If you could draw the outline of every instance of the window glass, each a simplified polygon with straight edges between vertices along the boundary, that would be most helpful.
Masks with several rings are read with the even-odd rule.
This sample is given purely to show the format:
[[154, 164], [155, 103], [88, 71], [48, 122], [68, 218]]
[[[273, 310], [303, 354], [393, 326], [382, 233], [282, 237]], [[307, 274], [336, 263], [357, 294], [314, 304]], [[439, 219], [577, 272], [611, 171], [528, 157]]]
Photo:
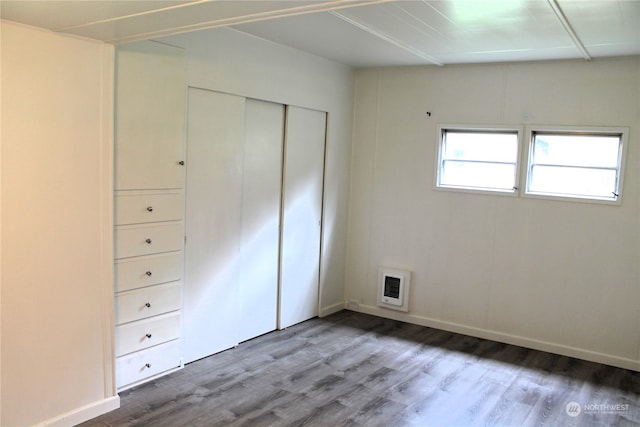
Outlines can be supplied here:
[[517, 156], [517, 135], [512, 133], [492, 133], [472, 132], [446, 131], [444, 144], [445, 148], [444, 158], [451, 159], [486, 161], [494, 162], [499, 161], [513, 163]]
[[613, 193], [615, 189], [616, 177], [615, 171], [611, 170], [587, 169], [577, 169], [557, 167], [539, 166], [534, 165], [531, 170], [530, 186], [529, 190], [533, 192], [583, 196], [591, 196], [607, 198], [614, 198]]
[[461, 187], [512, 190], [514, 186], [515, 165], [503, 164], [481, 163], [474, 163], [459, 161], [451, 161], [445, 160], [443, 163], [441, 182], [445, 185]]
[[603, 167], [616, 168], [618, 164], [620, 136], [574, 135], [555, 135], [553, 134], [535, 133], [534, 156], [535, 163], [543, 163], [557, 165], [562, 165]]

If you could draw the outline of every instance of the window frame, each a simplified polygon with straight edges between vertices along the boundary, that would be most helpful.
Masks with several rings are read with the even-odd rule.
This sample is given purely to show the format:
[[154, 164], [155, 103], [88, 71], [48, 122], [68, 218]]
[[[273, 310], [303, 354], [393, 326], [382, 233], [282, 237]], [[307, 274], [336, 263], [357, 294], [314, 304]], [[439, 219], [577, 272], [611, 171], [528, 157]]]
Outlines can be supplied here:
[[[624, 169], [626, 159], [626, 153], [628, 145], [628, 139], [629, 127], [569, 126], [532, 125], [526, 127], [527, 148], [522, 170], [522, 197], [561, 201], [566, 201], [612, 205], [622, 205]], [[616, 171], [616, 195], [610, 198], [606, 198], [595, 196], [540, 192], [531, 191], [530, 187], [534, 156], [534, 140], [537, 133], [595, 136], [620, 136], [618, 155], [618, 161]], [[587, 169], [600, 169], [597, 167], [566, 165], [566, 167], [575, 167]]]
[[[467, 193], [516, 197], [520, 196], [520, 171], [523, 130], [523, 127], [518, 125], [479, 125], [439, 124], [437, 127], [436, 162], [434, 182], [434, 189], [440, 191], [447, 191]], [[504, 190], [496, 188], [456, 186], [440, 184], [444, 161], [443, 155], [444, 153], [445, 132], [450, 131], [488, 133], [511, 133], [516, 135], [517, 140], [516, 155], [514, 161], [514, 184], [513, 188]], [[484, 163], [506, 163], [502, 162], [478, 161]]]

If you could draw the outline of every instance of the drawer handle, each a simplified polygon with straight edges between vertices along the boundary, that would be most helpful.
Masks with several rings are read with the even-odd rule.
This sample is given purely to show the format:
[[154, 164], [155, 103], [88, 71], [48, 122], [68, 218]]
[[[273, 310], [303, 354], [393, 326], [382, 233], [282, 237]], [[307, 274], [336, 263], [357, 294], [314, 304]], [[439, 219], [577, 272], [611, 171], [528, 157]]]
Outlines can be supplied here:
[[151, 305], [148, 301], [146, 304], [145, 302], [145, 307], [150, 308], [151, 308]]
[[150, 363], [146, 363], [145, 366], [147, 368], [151, 368], [151, 364]]
[[150, 271], [146, 271], [145, 275], [146, 274], [149, 278], [150, 277], [152, 276], [152, 272]]
[[145, 209], [149, 212], [153, 212], [153, 208], [154, 207], [150, 206]]
[[144, 241], [148, 244], [151, 244], [152, 242], [153, 241], [149, 238], [148, 238]]
[[149, 339], [152, 338], [152, 334], [148, 333], [145, 335], [147, 339], [148, 337]]
[[184, 166], [185, 164], [185, 162], [183, 161], [178, 161], [178, 165]]

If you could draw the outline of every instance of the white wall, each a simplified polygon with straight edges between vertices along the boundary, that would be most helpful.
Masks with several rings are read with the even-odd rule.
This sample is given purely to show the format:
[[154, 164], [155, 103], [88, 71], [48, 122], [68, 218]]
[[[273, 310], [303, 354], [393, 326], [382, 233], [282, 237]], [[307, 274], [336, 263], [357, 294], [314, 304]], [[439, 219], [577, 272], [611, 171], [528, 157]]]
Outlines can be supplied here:
[[[346, 290], [346, 298], [359, 300], [362, 311], [640, 370], [640, 310], [640, 219], [638, 166], [640, 161], [640, 57], [603, 60], [484, 65], [369, 69], [357, 71]], [[438, 123], [481, 124], [535, 124], [627, 126], [630, 130], [622, 206], [616, 206], [440, 191], [433, 189]], [[376, 307], [377, 266], [400, 267], [413, 271], [410, 308], [408, 315]]]
[[71, 425], [117, 407], [119, 402], [112, 385], [112, 207], [112, 109], [113, 47], [100, 43], [70, 38], [2, 21], [2, 43], [1, 218], [2, 319], [1, 324], [2, 426], [22, 426], [38, 424]]
[[165, 38], [160, 41], [187, 48], [187, 82], [189, 86], [229, 93], [256, 99], [309, 108], [328, 112], [322, 255], [320, 295], [321, 315], [343, 308], [346, 251], [347, 219], [354, 82], [354, 74], [351, 68], [307, 53], [270, 42], [230, 29], [216, 29]]

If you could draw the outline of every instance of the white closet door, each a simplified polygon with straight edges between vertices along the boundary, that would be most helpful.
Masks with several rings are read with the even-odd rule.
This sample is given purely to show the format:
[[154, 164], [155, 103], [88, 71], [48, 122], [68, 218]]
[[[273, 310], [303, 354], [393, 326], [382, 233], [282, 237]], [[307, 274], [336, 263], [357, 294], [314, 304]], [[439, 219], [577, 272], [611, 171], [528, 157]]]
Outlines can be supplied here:
[[198, 89], [190, 89], [188, 103], [187, 180], [186, 203], [185, 287], [184, 304], [184, 348], [185, 362], [190, 362], [234, 346], [238, 343], [237, 324], [239, 316], [238, 292], [240, 256], [240, 223], [241, 219], [245, 98], [236, 96]]
[[278, 272], [279, 238], [284, 122], [284, 105], [249, 99], [246, 103], [244, 162], [244, 175], [242, 199], [242, 225], [240, 283], [240, 297], [239, 340], [243, 341], [276, 329], [277, 324]]
[[117, 93], [115, 100], [115, 108], [117, 115], [115, 130], [116, 147], [115, 152], [115, 190], [184, 188], [184, 167], [179, 163], [184, 161], [184, 133], [185, 89], [186, 70], [184, 49], [174, 47], [151, 41], [141, 42], [118, 46], [116, 71]]
[[284, 174], [281, 260], [280, 305], [279, 328], [284, 328], [316, 316], [318, 312], [320, 250], [324, 164], [326, 124], [326, 113], [297, 107], [287, 107]]

